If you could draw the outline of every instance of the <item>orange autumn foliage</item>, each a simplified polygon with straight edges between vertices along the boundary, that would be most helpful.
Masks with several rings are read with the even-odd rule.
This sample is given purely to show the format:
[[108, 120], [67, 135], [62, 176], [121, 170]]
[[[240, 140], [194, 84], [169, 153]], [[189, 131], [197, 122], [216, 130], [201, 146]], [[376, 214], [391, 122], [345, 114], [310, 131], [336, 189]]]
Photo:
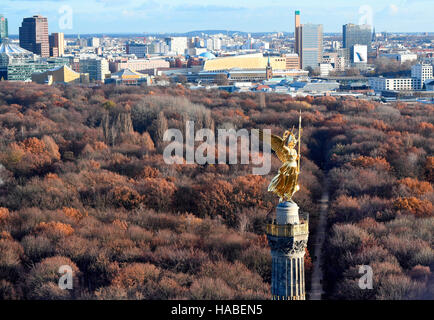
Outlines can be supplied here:
[[419, 125], [420, 129], [424, 131], [431, 132], [433, 132], [434, 130], [434, 125], [430, 123], [425, 122], [421, 122]]
[[132, 189], [127, 186], [115, 186], [110, 193], [114, 203], [118, 206], [121, 206], [127, 209], [131, 209], [140, 206], [138, 205], [142, 202], [143, 198], [136, 190]]
[[157, 178], [160, 174], [160, 170], [159, 172], [158, 168], [154, 168], [150, 166], [145, 166], [142, 170], [138, 177], [143, 178]]
[[379, 130], [380, 130], [384, 131], [388, 129], [388, 127], [386, 123], [382, 120], [374, 120], [373, 123], [373, 127]]
[[36, 227], [36, 231], [41, 232], [43, 232], [49, 235], [55, 236], [59, 235], [66, 236], [72, 235], [74, 233], [74, 229], [68, 224], [61, 223], [61, 222], [52, 221], [47, 223], [43, 222], [39, 223]]
[[40, 140], [36, 138], [29, 138], [18, 144], [25, 152], [28, 152], [34, 154], [41, 154], [43, 153], [45, 148], [45, 144]]
[[0, 221], [5, 220], [9, 217], [9, 210], [7, 208], [1, 207], [0, 208]]
[[417, 198], [413, 197], [408, 197], [410, 198], [399, 198], [394, 201], [394, 205], [395, 209], [408, 211], [418, 217], [426, 217], [433, 216], [433, 206], [431, 202], [427, 200], [421, 200]]
[[419, 196], [433, 191], [431, 184], [425, 181], [419, 181], [419, 180], [408, 177], [398, 181], [398, 184], [399, 183], [407, 187], [414, 195]]
[[325, 125], [332, 126], [337, 126], [345, 124], [347, 122], [342, 114], [337, 114], [327, 118], [324, 122]]
[[361, 156], [357, 158], [352, 160], [351, 163], [354, 167], [355, 166], [367, 168], [371, 168], [373, 167], [380, 170], [385, 170], [389, 171], [390, 169], [390, 165], [387, 161], [386, 159], [379, 157], [374, 158], [366, 156]]
[[17, 170], [23, 172], [27, 172], [38, 169], [50, 164], [54, 161], [60, 160], [59, 148], [52, 138], [48, 136], [44, 136], [41, 140], [35, 137], [27, 139], [21, 142], [15, 142], [11, 143], [6, 151], [0, 154], [0, 159], [7, 168], [11, 170]]
[[13, 238], [11, 234], [7, 231], [1, 231], [0, 234], [0, 240], [8, 240], [13, 241]]
[[128, 265], [122, 269], [120, 271], [112, 281], [112, 285], [119, 287], [127, 288], [136, 287], [144, 284], [148, 280], [156, 280], [160, 273], [159, 269], [155, 266], [151, 264], [147, 263], [146, 264], [140, 263], [133, 263]]
[[77, 221], [81, 221], [80, 220], [88, 215], [87, 212], [80, 212], [78, 209], [66, 207], [63, 207], [62, 210], [63, 213], [67, 216], [72, 218]]
[[117, 219], [113, 221], [112, 224], [122, 230], [126, 231], [128, 228], [128, 224], [125, 220], [121, 220]]
[[108, 148], [106, 144], [104, 142], [100, 141], [96, 141], [93, 146], [94, 150], [98, 151], [105, 150]]

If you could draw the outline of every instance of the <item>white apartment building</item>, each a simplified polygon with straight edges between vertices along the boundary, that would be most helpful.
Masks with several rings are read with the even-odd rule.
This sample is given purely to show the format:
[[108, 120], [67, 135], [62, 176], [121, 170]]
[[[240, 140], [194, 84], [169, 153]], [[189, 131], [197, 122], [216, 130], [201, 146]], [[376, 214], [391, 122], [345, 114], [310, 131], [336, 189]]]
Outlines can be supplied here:
[[91, 80], [100, 81], [104, 81], [110, 74], [109, 68], [109, 64], [107, 60], [103, 58], [95, 57], [97, 58], [88, 58], [80, 59], [80, 72], [83, 73], [89, 73], [89, 79]]
[[405, 91], [422, 90], [425, 82], [433, 78], [433, 66], [425, 64], [417, 64], [412, 67], [411, 72], [411, 78], [386, 78], [380, 77], [374, 78], [370, 78], [369, 81], [371, 88], [372, 89], [377, 92], [386, 91]]
[[320, 76], [325, 77], [329, 76], [330, 72], [333, 71], [333, 66], [331, 64], [327, 63], [322, 63], [319, 65], [320, 71]]
[[433, 66], [429, 64], [418, 64], [413, 66], [411, 70], [411, 74], [412, 78], [414, 78], [418, 80], [416, 91], [422, 89], [424, 84], [426, 80], [433, 79]]
[[222, 46], [222, 42], [220, 38], [216, 37], [212, 37], [205, 40], [205, 46], [207, 49], [212, 51], [217, 50], [221, 50]]
[[169, 46], [169, 52], [173, 54], [180, 55], [184, 55], [186, 50], [188, 49], [188, 44], [187, 37], [170, 37], [165, 39], [166, 44]]
[[412, 91], [416, 87], [417, 79], [411, 78], [390, 78], [376, 77], [374, 78], [369, 78], [369, 82], [370, 86], [375, 92], [388, 91]]

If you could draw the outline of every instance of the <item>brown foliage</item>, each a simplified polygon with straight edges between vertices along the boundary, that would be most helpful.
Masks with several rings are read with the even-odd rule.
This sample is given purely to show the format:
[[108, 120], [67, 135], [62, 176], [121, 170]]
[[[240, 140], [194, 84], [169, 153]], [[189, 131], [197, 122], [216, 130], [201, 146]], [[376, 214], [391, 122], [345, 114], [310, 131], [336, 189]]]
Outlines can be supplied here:
[[82, 212], [77, 209], [73, 208], [64, 207], [63, 206], [62, 211], [66, 216], [70, 217], [76, 221], [77, 222], [79, 221], [88, 215], [88, 213], [86, 212]]
[[134, 263], [128, 265], [120, 270], [119, 274], [112, 280], [112, 285], [127, 288], [136, 287], [143, 284], [147, 281], [154, 280], [158, 279], [160, 272], [158, 268], [151, 264]]
[[[325, 251], [328, 297], [351, 299], [429, 297], [429, 267], [433, 261], [431, 243], [434, 161], [432, 156], [432, 106], [406, 103], [384, 104], [352, 98], [318, 97], [292, 98], [281, 94], [231, 93], [214, 90], [190, 90], [181, 86], [145, 88], [100, 86], [94, 87], [72, 86], [49, 87], [37, 85], [0, 82], [0, 181], [0, 274], [0, 297], [25, 299], [63, 299], [67, 298], [102, 299], [184, 299], [188, 298], [247, 299], [269, 299], [271, 257], [264, 235], [267, 212], [275, 206], [274, 199], [267, 191], [267, 183], [271, 177], [251, 176], [251, 165], [166, 165], [161, 154], [163, 133], [167, 127], [185, 130], [185, 120], [194, 120], [197, 128], [269, 128], [278, 134], [298, 123], [298, 110], [303, 109], [302, 167], [301, 188], [295, 198], [302, 211], [311, 213], [311, 232], [315, 232], [319, 199], [324, 187], [322, 170], [327, 171], [330, 193], [329, 232]], [[55, 281], [57, 260], [78, 265], [83, 273], [83, 286], [76, 285], [80, 292], [59, 291]], [[361, 293], [357, 285], [357, 264], [371, 264], [374, 269], [375, 290]], [[280, 165], [279, 159], [272, 157], [273, 173]], [[147, 269], [158, 270], [154, 275], [146, 275]], [[306, 253], [306, 271], [311, 263]], [[50, 277], [46, 276], [47, 269], [53, 270]]]
[[357, 158], [352, 160], [351, 164], [355, 166], [358, 166], [366, 168], [370, 168], [374, 167], [378, 170], [385, 170], [389, 171], [391, 167], [390, 166], [386, 159], [377, 157], [378, 158], [367, 157], [365, 156], [361, 156]]
[[9, 210], [6, 208], [0, 207], [0, 222], [5, 221], [9, 216]]
[[[40, 299], [44, 300], [51, 299], [72, 299], [79, 290], [80, 279], [81, 273], [77, 266], [69, 258], [58, 256], [47, 258], [37, 264], [31, 269], [26, 278], [27, 297], [30, 299]], [[73, 290], [63, 290], [58, 286], [58, 282], [61, 275], [59, 273], [59, 268], [65, 265], [70, 266], [73, 272], [72, 277], [73, 281]]]
[[433, 206], [431, 202], [427, 200], [421, 200], [417, 198], [413, 197], [408, 197], [410, 198], [400, 198], [396, 199], [394, 203], [394, 207], [398, 210], [402, 210], [407, 211], [416, 216], [421, 217], [429, 217], [433, 215]]
[[138, 207], [143, 199], [143, 197], [135, 190], [126, 186], [116, 186], [115, 188], [110, 191], [109, 196], [113, 199], [113, 203], [119, 207], [123, 207], [127, 209], [132, 209]]
[[432, 183], [434, 183], [434, 157], [427, 157], [425, 165], [425, 169], [427, 180]]
[[52, 221], [52, 222], [45, 223], [47, 222], [42, 222], [37, 225], [35, 230], [39, 233], [40, 232], [45, 234], [49, 236], [49, 237], [68, 236], [73, 234], [74, 230], [70, 225], [59, 222], [56, 222]]
[[419, 197], [427, 193], [433, 192], [433, 189], [431, 184], [425, 181], [420, 181], [416, 179], [410, 178], [408, 177], [397, 181], [413, 194], [418, 197]]
[[0, 153], [0, 161], [10, 170], [14, 170], [21, 173], [26, 174], [32, 171], [41, 169], [45, 166], [50, 165], [52, 162], [60, 159], [59, 148], [51, 137], [44, 136], [42, 140], [35, 138], [29, 138], [19, 143], [15, 143], [10, 144], [6, 152]]

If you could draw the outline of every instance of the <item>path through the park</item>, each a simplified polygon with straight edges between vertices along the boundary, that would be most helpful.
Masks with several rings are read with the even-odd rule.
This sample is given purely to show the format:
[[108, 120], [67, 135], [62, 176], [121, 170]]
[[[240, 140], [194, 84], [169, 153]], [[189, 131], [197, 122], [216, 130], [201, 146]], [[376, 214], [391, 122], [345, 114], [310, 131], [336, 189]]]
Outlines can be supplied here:
[[313, 271], [311, 283], [311, 287], [310, 300], [321, 300], [323, 292], [323, 281], [322, 258], [323, 246], [325, 239], [325, 234], [327, 222], [327, 217], [329, 198], [328, 192], [328, 188], [325, 188], [322, 197], [320, 201], [320, 215], [316, 235], [314, 240], [313, 253], [314, 251], [313, 267]]

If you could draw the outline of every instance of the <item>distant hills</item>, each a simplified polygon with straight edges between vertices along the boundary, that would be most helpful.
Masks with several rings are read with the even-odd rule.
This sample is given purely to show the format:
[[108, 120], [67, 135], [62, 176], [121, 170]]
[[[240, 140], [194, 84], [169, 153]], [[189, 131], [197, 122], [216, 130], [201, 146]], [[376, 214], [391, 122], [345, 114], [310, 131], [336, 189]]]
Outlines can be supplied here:
[[[121, 38], [148, 37], [152, 36], [155, 37], [183, 36], [190, 37], [202, 36], [204, 34], [211, 35], [222, 34], [231, 36], [235, 35], [246, 36], [249, 34], [253, 37], [259, 37], [268, 35], [279, 32], [283, 33], [284, 36], [294, 36], [294, 32], [284, 32], [280, 31], [266, 32], [249, 32], [233, 30], [216, 30], [210, 29], [208, 30], [197, 30], [181, 33], [172, 32], [170, 33], [149, 33], [145, 32], [141, 33], [98, 33], [80, 34], [80, 37], [86, 38], [91, 37], [98, 37], [105, 36]], [[421, 35], [425, 36], [425, 32], [399, 32], [391, 33], [393, 32], [388, 32], [389, 35]], [[327, 36], [340, 36], [343, 35], [339, 32], [325, 32], [324, 35]], [[77, 38], [79, 34], [64, 34], [68, 38]], [[8, 35], [12, 39], [18, 39], [18, 35]], [[428, 31], [428, 36], [433, 36], [434, 33]]]

